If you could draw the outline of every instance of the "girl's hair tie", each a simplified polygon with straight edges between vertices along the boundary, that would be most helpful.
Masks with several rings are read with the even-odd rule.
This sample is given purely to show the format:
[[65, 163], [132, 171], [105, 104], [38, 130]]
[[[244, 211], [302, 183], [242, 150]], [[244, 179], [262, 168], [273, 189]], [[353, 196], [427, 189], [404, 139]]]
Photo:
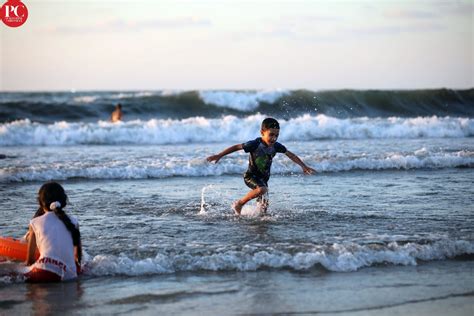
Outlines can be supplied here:
[[58, 201], [54, 201], [56, 202], [52, 202], [50, 205], [50, 210], [52, 210], [52, 211], [56, 210], [56, 209], [61, 207], [61, 203]]

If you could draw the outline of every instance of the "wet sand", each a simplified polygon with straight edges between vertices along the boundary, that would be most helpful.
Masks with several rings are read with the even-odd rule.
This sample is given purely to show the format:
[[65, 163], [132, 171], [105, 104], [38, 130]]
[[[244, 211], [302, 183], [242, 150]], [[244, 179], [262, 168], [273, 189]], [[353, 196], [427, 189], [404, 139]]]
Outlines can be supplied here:
[[474, 262], [470, 260], [447, 260], [420, 264], [416, 266], [383, 266], [366, 268], [356, 272], [341, 273], [329, 272], [321, 269], [299, 272], [284, 270], [277, 271], [271, 270], [250, 272], [182, 273], [168, 275], [150, 276], [82, 279], [77, 282], [44, 285], [2, 284], [0, 291], [0, 314], [31, 314], [40, 315], [60, 313], [76, 315], [132, 313], [136, 315], [174, 314], [191, 315], [203, 314], [218, 315], [306, 314], [341, 315], [472, 315], [474, 308]]

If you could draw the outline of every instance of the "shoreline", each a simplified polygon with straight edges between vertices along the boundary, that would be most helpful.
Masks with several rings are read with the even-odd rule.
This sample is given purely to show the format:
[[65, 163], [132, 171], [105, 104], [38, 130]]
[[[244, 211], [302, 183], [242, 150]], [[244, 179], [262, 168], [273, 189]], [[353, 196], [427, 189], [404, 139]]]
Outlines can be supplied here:
[[222, 315], [259, 315], [272, 314], [297, 315], [301, 314], [346, 315], [386, 315], [405, 314], [428, 315], [470, 315], [474, 307], [474, 284], [473, 280], [474, 262], [462, 260], [443, 260], [412, 266], [386, 266], [365, 268], [355, 272], [328, 272], [315, 269], [308, 271], [266, 270], [251, 272], [188, 272], [165, 275], [130, 277], [117, 276], [93, 278], [84, 278], [78, 281], [58, 284], [13, 284], [0, 286], [0, 313], [24, 314], [39, 310], [46, 313], [65, 312], [75, 315], [130, 313], [141, 315], [151, 315], [156, 313], [193, 315], [206, 313]]

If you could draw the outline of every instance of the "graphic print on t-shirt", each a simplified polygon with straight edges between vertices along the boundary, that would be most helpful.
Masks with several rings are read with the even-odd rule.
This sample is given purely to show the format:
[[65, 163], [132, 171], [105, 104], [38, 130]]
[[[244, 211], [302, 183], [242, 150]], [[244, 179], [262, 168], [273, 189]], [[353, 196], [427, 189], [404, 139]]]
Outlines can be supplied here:
[[256, 156], [255, 163], [259, 171], [263, 174], [265, 174], [266, 169], [268, 161], [268, 160], [272, 158], [268, 156], [270, 155], [266, 155], [257, 157]]
[[242, 144], [244, 151], [250, 153], [249, 159], [249, 163], [248, 172], [252, 173], [257, 177], [268, 181], [273, 158], [277, 152], [284, 153], [288, 150], [281, 144], [277, 142], [273, 146], [268, 146], [264, 144], [261, 138], [257, 138], [257, 139], [249, 141], [243, 144]]

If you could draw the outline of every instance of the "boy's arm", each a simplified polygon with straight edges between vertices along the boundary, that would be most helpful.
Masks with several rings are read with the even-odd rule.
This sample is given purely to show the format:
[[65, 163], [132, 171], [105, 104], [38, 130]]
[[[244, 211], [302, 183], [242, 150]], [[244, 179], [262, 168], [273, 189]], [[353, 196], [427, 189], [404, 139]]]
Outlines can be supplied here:
[[209, 162], [215, 161], [216, 164], [223, 156], [224, 156], [239, 150], [242, 150], [243, 148], [242, 144], [237, 144], [230, 147], [229, 147], [220, 153], [215, 155], [210, 156], [205, 159]]
[[316, 173], [316, 170], [307, 166], [298, 156], [287, 150], [285, 153], [287, 157], [288, 157], [294, 162], [300, 166], [305, 174], [312, 174]]

